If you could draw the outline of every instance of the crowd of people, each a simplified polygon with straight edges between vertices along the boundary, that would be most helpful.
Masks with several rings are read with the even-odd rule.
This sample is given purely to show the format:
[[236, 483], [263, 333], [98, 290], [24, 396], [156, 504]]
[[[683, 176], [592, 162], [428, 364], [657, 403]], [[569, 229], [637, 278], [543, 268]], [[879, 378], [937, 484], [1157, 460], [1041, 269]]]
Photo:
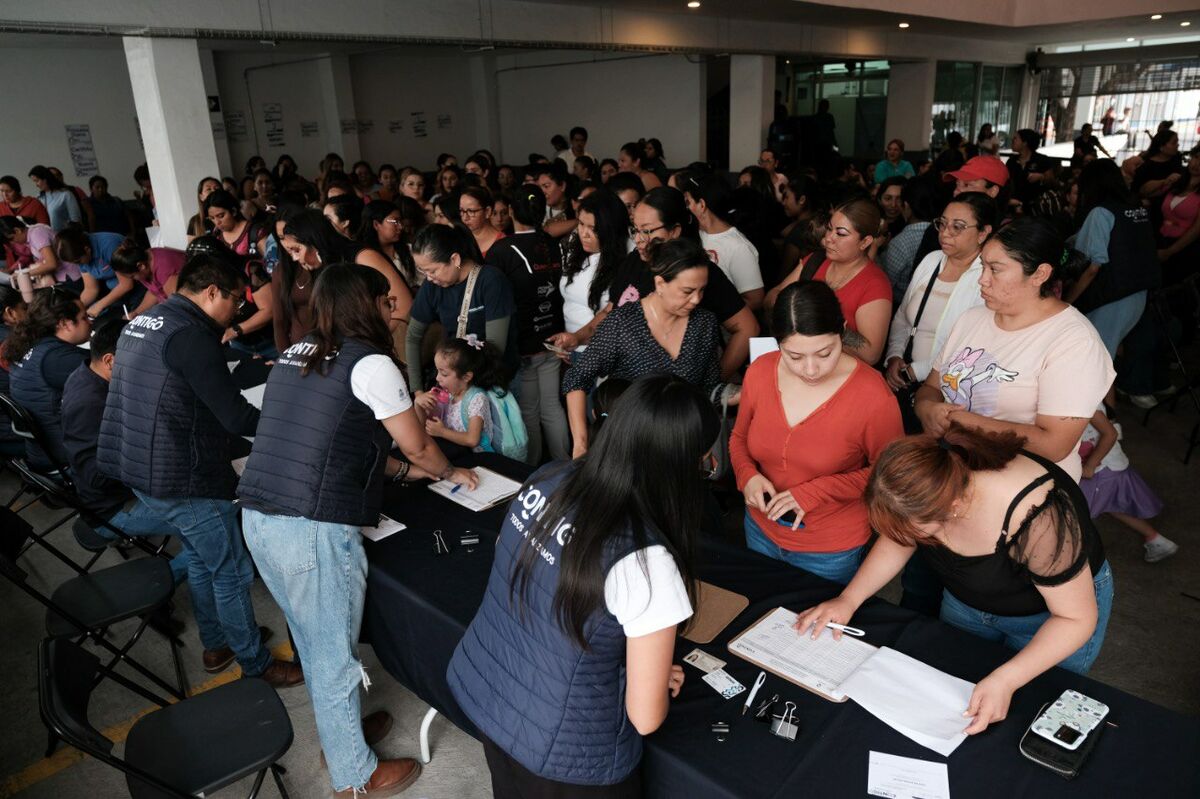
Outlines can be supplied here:
[[[1200, 264], [1200, 156], [1184, 161], [1169, 127], [1123, 165], [1098, 156], [1085, 125], [1070, 167], [1039, 154], [1036, 131], [1018, 130], [1006, 164], [983, 131], [970, 153], [960, 134], [935, 158], [913, 166], [896, 138], [872, 169], [844, 160], [834, 176], [789, 168], [771, 149], [732, 178], [699, 161], [671, 170], [660, 140], [629, 141], [611, 159], [592, 156], [582, 126], [519, 165], [499, 163], [490, 151], [439, 156], [431, 171], [325, 157], [310, 181], [291, 157], [249, 159], [243, 177], [201, 179], [186, 252], [149, 245], [143, 230], [154, 223], [152, 174], [138, 169], [139, 199], [123, 203], [95, 176], [87, 194], [42, 165], [29, 170], [36, 198], [13, 175], [0, 177], [5, 269], [0, 276], [0, 386], [37, 421], [38, 443], [0, 434], [5, 454], [69, 481], [92, 515], [133, 536], [173, 530], [182, 544], [171, 569], [188, 584], [208, 672], [232, 664], [281, 688], [307, 682], [333, 788], [373, 794], [409, 786], [421, 771], [415, 760], [380, 760], [371, 748], [391, 724], [385, 712], [361, 716], [357, 644], [368, 568], [358, 528], [376, 524], [387, 484], [442, 478], [473, 489], [478, 475], [451, 462], [462, 451], [495, 451], [538, 467], [505, 518], [487, 597], [449, 667], [451, 689], [482, 735], [497, 794], [587, 783], [608, 796], [636, 795], [640, 738], [660, 725], [684, 675], [672, 662], [675, 628], [693, 613], [691, 553], [723, 461], [743, 499], [746, 547], [844, 586], [839, 595], [801, 615], [800, 633], [850, 621], [857, 606], [900, 573], [906, 606], [1008, 646], [1015, 654], [975, 687], [968, 733], [1004, 718], [1013, 691], [1054, 665], [1085, 673], [1100, 651], [1113, 601], [1112, 573], [1093, 519], [1106, 512], [1143, 536], [1147, 562], [1163, 560], [1178, 547], [1148, 523], [1163, 507], [1120, 450], [1117, 390], [1144, 409], [1170, 388], [1164, 336], [1195, 336], [1196, 307], [1176, 301], [1161, 325], [1147, 301], [1153, 291], [1193, 278]], [[299, 660], [272, 659], [249, 597], [255, 566], [287, 619]], [[227, 350], [271, 364], [261, 411], [242, 398], [227, 367]], [[533, 709], [516, 676], [520, 663], [547, 678]], [[254, 437], [240, 480], [230, 465], [232, 436]], [[750, 363], [751, 341], [770, 337], [776, 346]], [[726, 438], [716, 409], [733, 406], [737, 416]], [[590, 700], [557, 714], [586, 683]], [[587, 712], [586, 734], [564, 728]]]

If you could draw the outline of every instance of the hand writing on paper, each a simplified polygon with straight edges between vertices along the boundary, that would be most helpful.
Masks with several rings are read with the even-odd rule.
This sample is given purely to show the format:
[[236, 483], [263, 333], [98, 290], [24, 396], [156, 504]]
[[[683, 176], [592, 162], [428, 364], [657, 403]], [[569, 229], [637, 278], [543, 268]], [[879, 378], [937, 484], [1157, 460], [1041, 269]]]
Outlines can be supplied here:
[[[799, 615], [794, 627], [802, 634], [812, 628], [811, 638], [815, 639], [819, 637], [828, 622], [847, 625], [859, 606], [851, 600], [840, 595], [803, 612]], [[841, 630], [831, 629], [834, 640], [840, 640], [843, 634]]]
[[474, 470], [460, 467], [456, 467], [447, 479], [456, 484], [466, 487], [470, 492], [477, 488], [479, 481], [478, 475]]
[[1015, 688], [994, 673], [977, 683], [970, 699], [968, 707], [963, 716], [968, 718], [973, 717], [973, 722], [963, 730], [968, 736], [984, 731], [991, 723], [1005, 720]]
[[685, 676], [684, 672], [681, 666], [672, 664], [668, 679], [668, 687], [671, 697], [674, 698], [678, 696], [684, 682]]

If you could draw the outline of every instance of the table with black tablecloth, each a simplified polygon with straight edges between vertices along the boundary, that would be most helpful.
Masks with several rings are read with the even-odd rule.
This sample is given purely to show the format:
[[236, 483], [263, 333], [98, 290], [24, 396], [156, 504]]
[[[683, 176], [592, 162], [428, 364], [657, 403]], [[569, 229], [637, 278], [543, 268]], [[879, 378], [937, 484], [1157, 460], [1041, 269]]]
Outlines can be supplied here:
[[[744, 696], [726, 701], [700, 679], [700, 671], [685, 665], [687, 679], [662, 728], [646, 739], [643, 765], [648, 797], [840, 797], [865, 795], [869, 751], [948, 762], [951, 791], [955, 797], [1078, 796], [1200, 797], [1200, 720], [1181, 715], [1089, 679], [1055, 668], [1015, 693], [1008, 719], [967, 740], [947, 759], [908, 740], [852, 702], [834, 704], [770, 674], [758, 696], [780, 695], [797, 703], [800, 734], [793, 743], [770, 735], [766, 725], [740, 713]], [[476, 734], [449, 692], [444, 673], [451, 655], [482, 600], [504, 507], [475, 514], [416, 485], [389, 490], [384, 510], [409, 528], [367, 548], [370, 565], [363, 635], [373, 646], [384, 667], [398, 680], [467, 732]], [[700, 578], [748, 597], [751, 605], [711, 644], [699, 647], [728, 663], [725, 670], [749, 688], [760, 670], [726, 650], [728, 641], [777, 605], [800, 611], [836, 594], [839, 586], [747, 550], [740, 541], [726, 541], [706, 536], [698, 553]], [[879, 600], [868, 601], [852, 622], [865, 630], [868, 643], [888, 646], [974, 683], [1012, 655], [1005, 648]], [[1041, 705], [1068, 687], [1109, 704], [1111, 721], [1082, 775], [1070, 783], [1021, 757], [1016, 744]], [[477, 454], [459, 460], [459, 465], [483, 465], [519, 480], [528, 476], [530, 468], [495, 455]], [[435, 555], [432, 532], [437, 529], [454, 548], [449, 554]], [[470, 551], [456, 544], [465, 530], [479, 534], [481, 543]], [[729, 722], [732, 731], [721, 743], [709, 728], [716, 721]], [[697, 645], [680, 638], [675, 662]]]

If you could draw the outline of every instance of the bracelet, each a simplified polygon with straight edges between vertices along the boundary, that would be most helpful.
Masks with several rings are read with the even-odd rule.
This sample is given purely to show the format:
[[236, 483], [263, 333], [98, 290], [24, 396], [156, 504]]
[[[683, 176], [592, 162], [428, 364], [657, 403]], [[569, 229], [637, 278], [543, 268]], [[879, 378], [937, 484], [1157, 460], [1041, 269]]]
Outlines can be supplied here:
[[391, 483], [401, 483], [405, 481], [412, 465], [406, 461], [400, 461], [398, 471], [391, 479]]
[[243, 331], [239, 324], [235, 324], [231, 325], [231, 330], [233, 330], [237, 337], [243, 337]]

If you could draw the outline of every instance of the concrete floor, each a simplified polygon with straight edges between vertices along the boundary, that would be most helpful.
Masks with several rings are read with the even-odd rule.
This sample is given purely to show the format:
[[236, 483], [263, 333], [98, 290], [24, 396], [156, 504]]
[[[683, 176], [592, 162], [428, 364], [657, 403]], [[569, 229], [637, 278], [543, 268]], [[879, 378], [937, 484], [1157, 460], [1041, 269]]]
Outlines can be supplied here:
[[[1154, 565], [1143, 563], [1139, 536], [1106, 518], [1099, 523], [1116, 581], [1116, 601], [1104, 647], [1091, 676], [1143, 698], [1187, 714], [1200, 714], [1200, 648], [1196, 632], [1200, 616], [1200, 541], [1196, 521], [1200, 516], [1200, 450], [1186, 467], [1181, 461], [1187, 433], [1198, 417], [1186, 398], [1174, 414], [1157, 411], [1146, 428], [1141, 425], [1141, 412], [1125, 404], [1121, 408], [1126, 450], [1133, 464], [1167, 503], [1156, 525], [1182, 547], [1177, 557]], [[10, 688], [0, 694], [0, 797], [18, 796], [36, 799], [127, 796], [123, 779], [117, 772], [64, 746], [48, 760], [42, 758], [46, 737], [38, 712], [35, 675], [35, 647], [43, 631], [44, 611], [5, 580], [0, 580], [0, 640], [8, 642], [0, 654]], [[492, 794], [480, 745], [439, 717], [432, 727], [433, 761], [407, 795], [432, 799], [482, 799]], [[281, 692], [295, 729], [295, 743], [281, 762], [288, 770], [286, 783], [294, 799], [314, 799], [331, 795], [328, 779], [321, 767], [311, 703], [303, 687]], [[395, 729], [379, 749], [385, 756], [418, 756], [417, 729], [427, 706], [385, 674], [367, 646], [362, 656], [375, 681], [363, 707], [388, 709], [396, 719]], [[91, 718], [94, 725], [117, 738], [149, 703], [109, 682], [94, 693]], [[192, 688], [214, 680], [202, 671], [187, 587], [176, 594], [177, 616], [187, 622], [184, 657]], [[21, 559], [35, 586], [45, 589], [69, 577], [66, 567], [38, 549]], [[169, 648], [157, 634], [149, 630], [133, 652], [160, 675], [172, 675]], [[258, 620], [277, 631], [272, 648], [287, 647], [282, 615], [260, 582], [252, 589]], [[72, 555], [81, 555], [67, 529], [53, 539]], [[0, 496], [9, 497], [16, 486], [12, 476], [0, 475]], [[43, 524], [48, 514], [38, 506], [26, 512], [29, 520]], [[247, 796], [249, 782], [221, 792], [221, 796]], [[118, 555], [107, 552], [101, 565], [117, 563]], [[277, 795], [270, 783], [261, 791], [264, 798]], [[883, 593], [894, 600], [898, 592], [895, 584]], [[734, 526], [740, 511], [730, 515]]]

